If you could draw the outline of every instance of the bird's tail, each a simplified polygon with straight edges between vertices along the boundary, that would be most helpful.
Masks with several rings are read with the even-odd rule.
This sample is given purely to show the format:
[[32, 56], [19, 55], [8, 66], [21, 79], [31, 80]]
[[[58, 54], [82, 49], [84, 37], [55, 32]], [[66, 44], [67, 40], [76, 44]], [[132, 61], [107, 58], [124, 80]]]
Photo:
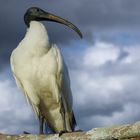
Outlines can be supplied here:
[[75, 128], [77, 124], [76, 121], [74, 114], [73, 112], [72, 123], [72, 131], [75, 131]]

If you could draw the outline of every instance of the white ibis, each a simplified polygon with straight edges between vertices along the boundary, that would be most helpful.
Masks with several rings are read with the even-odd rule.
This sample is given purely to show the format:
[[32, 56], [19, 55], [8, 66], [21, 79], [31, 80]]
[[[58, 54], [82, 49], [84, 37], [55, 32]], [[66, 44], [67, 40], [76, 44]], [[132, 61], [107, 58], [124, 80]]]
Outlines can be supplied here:
[[[82, 39], [82, 35], [79, 29], [74, 25], [68, 21], [62, 18], [47, 12], [39, 8], [35, 7], [30, 7], [26, 12], [24, 16], [24, 21], [28, 28], [24, 38], [19, 44], [17, 48], [14, 49], [11, 55], [11, 68], [17, 84], [17, 86], [21, 88], [25, 95], [39, 119], [40, 125], [40, 133], [44, 133], [44, 122], [48, 125], [54, 133], [60, 133], [63, 131], [70, 132], [74, 131], [74, 128], [76, 123], [73, 112], [72, 107], [72, 95], [70, 85], [70, 81], [67, 67], [60, 52], [59, 48], [55, 45], [50, 43], [49, 40], [46, 28], [40, 21], [44, 21], [42, 20], [57, 22], [65, 25], [71, 28], [77, 32]], [[64, 35], [61, 37], [65, 39]]]

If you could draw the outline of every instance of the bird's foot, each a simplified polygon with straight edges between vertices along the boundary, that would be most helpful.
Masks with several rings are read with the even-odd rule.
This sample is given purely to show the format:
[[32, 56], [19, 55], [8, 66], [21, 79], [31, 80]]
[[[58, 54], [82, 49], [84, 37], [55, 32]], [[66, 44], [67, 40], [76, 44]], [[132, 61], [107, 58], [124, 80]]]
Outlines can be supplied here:
[[[59, 137], [60, 137], [65, 133], [73, 133], [71, 132], [66, 130], [63, 130], [59, 132]], [[74, 131], [73, 132], [83, 132], [83, 130], [79, 130], [81, 129]]]
[[71, 133], [66, 130], [63, 130], [59, 132], [59, 137], [60, 137], [65, 133]]
[[72, 131], [75, 132], [82, 132], [84, 131], [80, 129], [78, 130]]
[[25, 131], [23, 131], [23, 134], [31, 134], [29, 132]]

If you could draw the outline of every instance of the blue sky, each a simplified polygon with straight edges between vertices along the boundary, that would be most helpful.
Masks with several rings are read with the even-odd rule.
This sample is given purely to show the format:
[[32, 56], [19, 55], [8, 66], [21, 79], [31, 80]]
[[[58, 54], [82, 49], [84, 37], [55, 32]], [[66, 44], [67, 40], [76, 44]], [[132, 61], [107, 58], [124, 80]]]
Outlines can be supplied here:
[[38, 121], [31, 109], [30, 105], [28, 105], [22, 92], [16, 86], [10, 67], [9, 61], [11, 52], [23, 38], [26, 31], [26, 26], [24, 25], [23, 16], [26, 9], [32, 6], [37, 6], [43, 9], [63, 17], [69, 20], [79, 27], [83, 33], [84, 37], [82, 40], [71, 30], [58, 24], [43, 22], [47, 28], [50, 38], [50, 42], [55, 43], [59, 46], [61, 50], [69, 70], [74, 101], [73, 107], [78, 125], [78, 128], [85, 130], [97, 127], [108, 126], [118, 124], [132, 123], [136, 121], [140, 120], [140, 88], [139, 84], [140, 78], [140, 12], [140, 2], [135, 0], [110, 0], [106, 1], [104, 0], [89, 0], [73, 1], [75, 0], [67, 1], [63, 0], [57, 1], [40, 0], [36, 1], [35, 0], [21, 1], [16, 0], [8, 1], [2, 0], [0, 6], [0, 15], [1, 19], [0, 26], [0, 86], [0, 132], [16, 134], [24, 131], [28, 131], [32, 133], [38, 133]]

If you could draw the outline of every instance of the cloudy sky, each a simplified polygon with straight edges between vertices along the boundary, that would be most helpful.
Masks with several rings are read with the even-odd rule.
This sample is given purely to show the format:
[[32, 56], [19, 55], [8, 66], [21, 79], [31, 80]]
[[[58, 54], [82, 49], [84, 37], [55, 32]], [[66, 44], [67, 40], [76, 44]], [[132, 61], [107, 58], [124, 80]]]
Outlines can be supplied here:
[[12, 51], [18, 44], [23, 37], [26, 31], [26, 26], [24, 25], [23, 16], [27, 8], [33, 6], [37, 6], [67, 19], [71, 21], [81, 29], [84, 37], [82, 40], [71, 30], [61, 25], [54, 23], [43, 23], [45, 24], [49, 34], [51, 42], [55, 43], [60, 47], [69, 70], [74, 101], [74, 110], [78, 126], [80, 129], [87, 130], [97, 127], [108, 126], [118, 124], [132, 123], [136, 121], [140, 120], [140, 42], [140, 1], [136, 0], [81, 0], [77, 1], [73, 0], [21, 0], [23, 1], [15, 0], [1, 0], [0, 5], [0, 132], [14, 134], [21, 133], [24, 131], [28, 131], [32, 133], [38, 133], [38, 121], [31, 109], [31, 108], [27, 103], [23, 94], [16, 86], [14, 79], [11, 72], [9, 61], [10, 55]]

